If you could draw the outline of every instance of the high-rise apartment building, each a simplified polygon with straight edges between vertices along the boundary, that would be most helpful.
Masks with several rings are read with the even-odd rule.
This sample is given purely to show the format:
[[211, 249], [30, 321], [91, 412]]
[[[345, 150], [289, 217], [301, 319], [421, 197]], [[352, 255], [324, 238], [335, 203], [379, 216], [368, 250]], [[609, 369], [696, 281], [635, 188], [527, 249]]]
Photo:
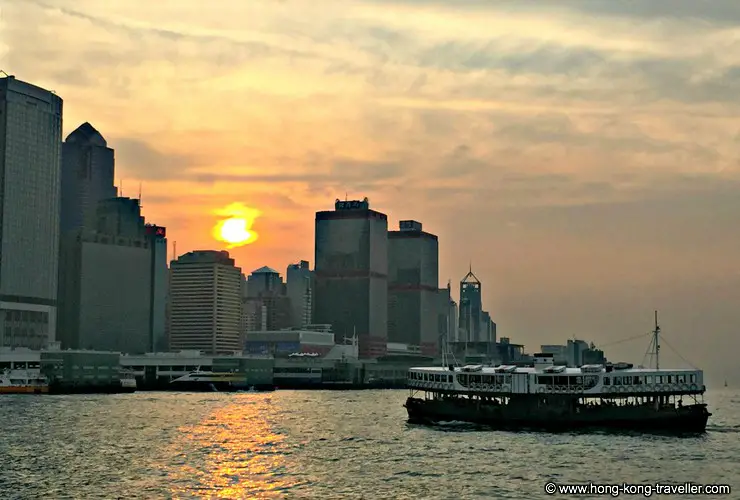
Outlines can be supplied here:
[[336, 340], [340, 341], [346, 337], [358, 336], [360, 357], [373, 358], [385, 355], [387, 348], [388, 240], [386, 215], [370, 209], [368, 199], [360, 201], [335, 201], [335, 210], [317, 212], [315, 222], [315, 239], [314, 322], [332, 325]]
[[62, 146], [61, 205], [61, 231], [64, 232], [80, 228], [95, 229], [97, 224], [97, 209], [99, 201], [116, 197], [118, 192], [114, 186], [114, 150], [108, 147], [107, 141], [92, 125], [86, 122], [80, 126], [68, 136]]
[[169, 341], [171, 350], [199, 350], [210, 354], [229, 353], [240, 349], [241, 277], [241, 269], [235, 266], [235, 262], [226, 251], [214, 251], [207, 250], [189, 252], [171, 263], [169, 297], [170, 309]]
[[62, 112], [63, 100], [54, 93], [9, 76], [0, 79], [0, 346], [20, 346], [39, 349], [56, 337], [61, 151]]
[[422, 354], [432, 356], [439, 354], [440, 344], [438, 294], [439, 287], [438, 236], [423, 231], [421, 222], [409, 221], [400, 221], [400, 231], [388, 231], [388, 341], [420, 346]]
[[288, 265], [286, 273], [286, 288], [293, 312], [293, 326], [303, 328], [312, 323], [313, 280], [313, 272], [310, 270], [308, 261], [302, 260], [298, 263]]

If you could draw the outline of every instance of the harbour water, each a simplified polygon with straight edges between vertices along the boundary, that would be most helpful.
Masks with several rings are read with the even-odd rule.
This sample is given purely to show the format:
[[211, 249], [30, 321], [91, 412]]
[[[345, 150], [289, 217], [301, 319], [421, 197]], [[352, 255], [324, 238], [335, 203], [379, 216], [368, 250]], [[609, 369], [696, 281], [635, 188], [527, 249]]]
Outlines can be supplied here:
[[285, 391], [229, 394], [139, 393], [124, 395], [47, 396], [5, 396], [0, 398], [0, 499], [82, 498], [322, 498], [446, 499], [477, 498], [527, 499], [545, 497], [543, 487], [550, 479], [557, 483], [681, 483], [685, 482], [731, 484], [734, 492], [727, 498], [738, 498], [740, 487], [740, 392], [728, 389], [707, 392], [706, 398], [712, 412], [706, 436], [686, 438], [638, 435], [515, 433], [485, 431], [462, 423], [430, 428], [407, 424], [403, 404], [408, 391]]

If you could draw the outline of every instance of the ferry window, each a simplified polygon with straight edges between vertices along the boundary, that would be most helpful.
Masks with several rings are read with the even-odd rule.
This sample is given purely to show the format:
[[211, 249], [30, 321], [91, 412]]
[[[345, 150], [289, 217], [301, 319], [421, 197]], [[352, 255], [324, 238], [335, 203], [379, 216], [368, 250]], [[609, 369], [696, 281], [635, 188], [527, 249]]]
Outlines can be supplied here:
[[608, 377], [604, 377], [603, 380], [603, 385], [608, 386], [610, 385], [610, 378]]
[[428, 376], [425, 372], [424, 377], [424, 381], [427, 381], [428, 380]]
[[678, 383], [684, 383], [686, 382], [685, 377], [685, 375], [679, 375], [678, 378]]
[[674, 378], [670, 375], [668, 375], [667, 378], [667, 383], [672, 383], [672, 378]]
[[450, 375], [448, 375], [447, 378], [448, 380], [447, 381], [448, 383], [452, 383], [453, 381], [453, 377]]
[[614, 377], [614, 385], [621, 385], [621, 377]]
[[690, 377], [690, 381], [691, 383], [695, 383], [696, 381], [696, 376], [695, 374], [691, 374]]
[[583, 377], [579, 376], [578, 375], [575, 379], [576, 386], [577, 385], [582, 385], [583, 383]]
[[663, 376], [656, 376], [656, 384], [662, 384], [663, 382]]
[[641, 378], [637, 376], [634, 376], [633, 379], [633, 384], [636, 385], [640, 385], [641, 383], [639, 379]]

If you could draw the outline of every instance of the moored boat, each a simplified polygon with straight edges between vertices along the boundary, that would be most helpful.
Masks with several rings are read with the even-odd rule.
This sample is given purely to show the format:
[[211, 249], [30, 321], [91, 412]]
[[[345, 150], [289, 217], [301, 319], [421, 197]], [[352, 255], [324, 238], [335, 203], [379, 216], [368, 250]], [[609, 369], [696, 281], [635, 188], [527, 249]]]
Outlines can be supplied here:
[[535, 354], [532, 366], [503, 365], [492, 367], [480, 365], [410, 368], [406, 384], [412, 392], [405, 404], [410, 423], [435, 423], [449, 421], [462, 421], [485, 425], [504, 430], [528, 430], [567, 431], [587, 429], [605, 429], [694, 433], [705, 431], [709, 413], [703, 399], [705, 389], [702, 371], [689, 369], [660, 369], [657, 359], [659, 329], [656, 322], [655, 339], [656, 369], [636, 368], [629, 364], [586, 365], [576, 368], [555, 365], [552, 354]]
[[120, 373], [121, 388], [121, 392], [126, 393], [132, 393], [136, 391], [137, 387], [137, 383], [134, 372], [131, 370], [122, 369]]
[[5, 369], [0, 374], [0, 394], [40, 394], [49, 392], [49, 386], [48, 379], [37, 369]]
[[244, 374], [235, 372], [218, 372], [197, 370], [173, 380], [170, 383], [173, 389], [189, 392], [228, 392], [247, 391], [251, 392], [262, 391], [270, 391], [274, 390], [274, 385], [254, 384], [249, 383]]

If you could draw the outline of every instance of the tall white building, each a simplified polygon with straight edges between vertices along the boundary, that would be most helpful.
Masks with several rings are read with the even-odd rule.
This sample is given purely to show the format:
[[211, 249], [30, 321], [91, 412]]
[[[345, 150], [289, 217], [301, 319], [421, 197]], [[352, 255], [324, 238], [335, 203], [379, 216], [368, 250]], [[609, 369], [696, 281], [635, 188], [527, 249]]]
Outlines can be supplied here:
[[170, 300], [169, 335], [170, 349], [174, 351], [183, 350], [199, 350], [210, 354], [229, 353], [241, 349], [240, 343], [241, 299], [241, 270], [226, 251], [193, 251], [181, 256], [171, 263], [169, 296]]
[[54, 93], [10, 77], [0, 78], [0, 345], [9, 346], [41, 347], [56, 338], [57, 283], [60, 207], [61, 141], [63, 100]]

